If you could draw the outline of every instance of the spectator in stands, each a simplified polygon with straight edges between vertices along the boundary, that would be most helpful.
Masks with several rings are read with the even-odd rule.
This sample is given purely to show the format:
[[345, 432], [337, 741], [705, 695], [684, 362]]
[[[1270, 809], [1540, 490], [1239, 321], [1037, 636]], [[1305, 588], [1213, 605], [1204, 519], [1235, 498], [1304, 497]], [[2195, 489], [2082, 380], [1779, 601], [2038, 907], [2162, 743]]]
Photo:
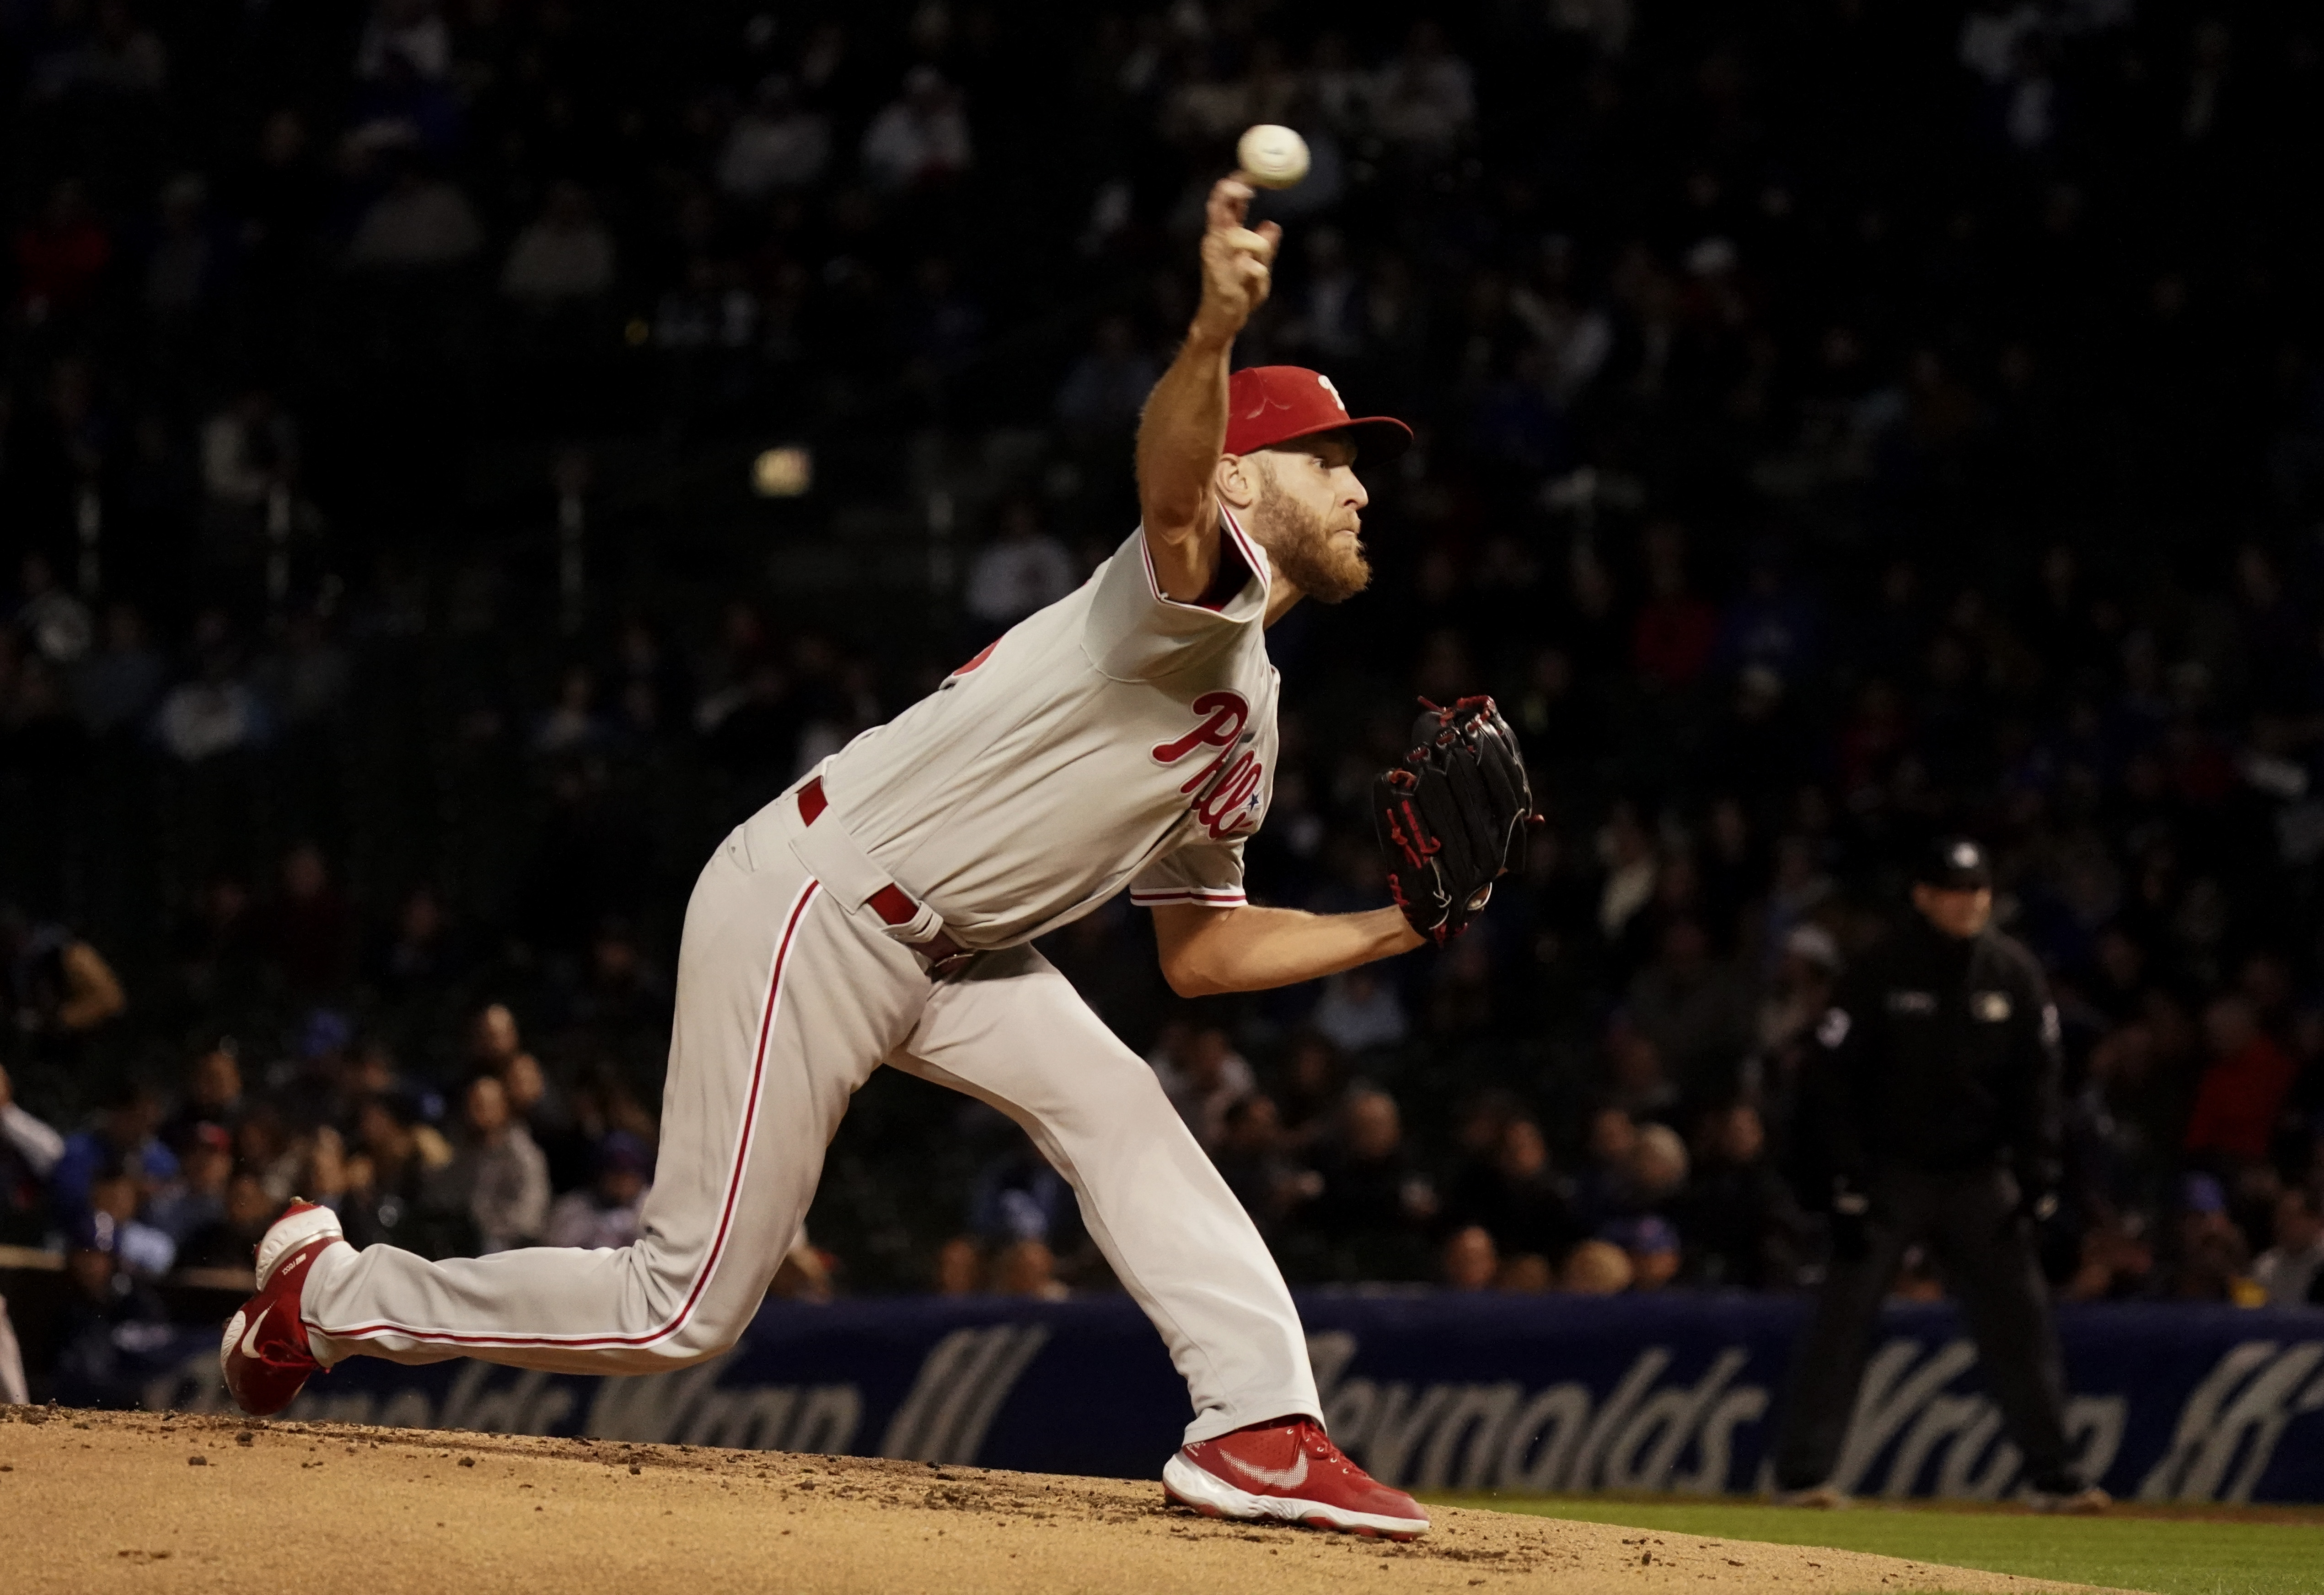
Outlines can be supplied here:
[[997, 1270], [1001, 1255], [1014, 1242], [1027, 1239], [1047, 1242], [1061, 1231], [1074, 1205], [1070, 1186], [1021, 1134], [1010, 1134], [1007, 1148], [976, 1173], [970, 1194], [970, 1220], [973, 1231], [992, 1249]]
[[42, 554], [27, 553], [21, 562], [19, 583], [22, 597], [9, 623], [29, 647], [33, 657], [59, 665], [72, 665], [85, 655], [92, 640], [92, 620], [88, 607], [59, 581], [54, 568]]
[[89, 205], [80, 183], [69, 180], [55, 183], [40, 215], [18, 232], [15, 241], [20, 315], [32, 327], [80, 311], [91, 299], [113, 254], [113, 239]]
[[36, 1245], [50, 1224], [49, 1177], [66, 1153], [65, 1138], [14, 1101], [12, 1082], [4, 1066], [0, 1066], [0, 1245]]
[[262, 701], [243, 675], [241, 659], [224, 613], [209, 610], [196, 622], [197, 674], [172, 687], [163, 697], [156, 715], [155, 731], [161, 745], [184, 764], [192, 765], [261, 745], [270, 738], [272, 729]]
[[1254, 1092], [1256, 1081], [1247, 1062], [1234, 1049], [1224, 1028], [1215, 1024], [1177, 1019], [1166, 1027], [1152, 1063], [1166, 1095], [1204, 1147], [1213, 1149], [1221, 1140], [1228, 1110]]
[[1272, 1235], [1284, 1216], [1297, 1203], [1315, 1194], [1320, 1183], [1313, 1172], [1301, 1167], [1286, 1155], [1278, 1110], [1271, 1096], [1253, 1091], [1238, 1099], [1224, 1111], [1221, 1138], [1212, 1155], [1221, 1174], [1264, 1235]]
[[395, 915], [392, 931], [373, 962], [371, 977], [392, 1002], [426, 1006], [433, 1000], [448, 1000], [466, 969], [466, 948], [449, 920], [442, 896], [432, 884], [424, 882], [412, 887], [404, 896]]
[[2183, 1144], [2189, 1155], [2216, 1160], [2225, 1170], [2265, 1162], [2279, 1115], [2296, 1075], [2296, 1065], [2260, 1026], [2249, 1001], [2238, 994], [2217, 999], [2204, 1013], [2203, 1032], [2211, 1060], [2198, 1083]]
[[2148, 1295], [2153, 1284], [2155, 1256], [2146, 1236], [2142, 1214], [2105, 1214], [2082, 1234], [2075, 1269], [2059, 1292], [2063, 1299], [2076, 1301], [2136, 1299]]
[[560, 678], [556, 700], [540, 719], [532, 733], [531, 745], [534, 751], [548, 757], [586, 752], [603, 747], [612, 730], [597, 709], [597, 689], [593, 673], [585, 666], [576, 664], [567, 668]]
[[2184, 1176], [2174, 1249], [2164, 1269], [2168, 1295], [2178, 1300], [2261, 1305], [2265, 1296], [2251, 1279], [2249, 1242], [2232, 1220], [2227, 1194], [2216, 1177], [2198, 1173]]
[[407, 156], [398, 160], [387, 189], [362, 217], [347, 246], [346, 260], [350, 268], [368, 272], [401, 273], [439, 271], [454, 267], [475, 254], [484, 242], [482, 228], [466, 195], [452, 182], [426, 171], [418, 159]]
[[234, 1131], [236, 1166], [258, 1176], [278, 1211], [296, 1194], [294, 1184], [300, 1163], [281, 1107], [270, 1100], [254, 1105]]
[[146, 1383], [160, 1370], [152, 1359], [170, 1346], [171, 1337], [166, 1308], [150, 1285], [116, 1262], [114, 1248], [118, 1232], [97, 1213], [87, 1212], [78, 1220], [67, 1236], [66, 1274], [70, 1288], [51, 1376], [54, 1399], [78, 1406], [130, 1407], [136, 1405]]
[[69, 1225], [88, 1219], [101, 1245], [111, 1253], [119, 1270], [140, 1278], [161, 1278], [176, 1265], [176, 1243], [168, 1233], [146, 1220], [147, 1199], [153, 1187], [132, 1161], [118, 1160], [99, 1167], [89, 1183], [87, 1209], [69, 1217]]
[[1785, 1287], [1796, 1282], [1800, 1218], [1790, 1188], [1767, 1158], [1765, 1128], [1757, 1108], [1738, 1102], [1706, 1115], [1700, 1139], [1701, 1150], [1675, 1209], [1679, 1232], [1685, 1244], [1686, 1280], [1707, 1286], [1756, 1290]]
[[181, 1260], [189, 1240], [225, 1219], [233, 1169], [232, 1141], [227, 1131], [216, 1123], [201, 1123], [178, 1148], [181, 1171], [179, 1178], [156, 1193], [147, 1205], [146, 1216], [153, 1227], [170, 1238]]
[[1649, 527], [1645, 537], [1650, 597], [1637, 613], [1631, 644], [1633, 665], [1649, 684], [1669, 691], [1691, 687], [1706, 669], [1718, 638], [1718, 617], [1714, 609], [1692, 591], [1687, 568], [1684, 530], [1667, 521]]
[[143, 618], [135, 604], [116, 602], [106, 610], [103, 645], [82, 661], [75, 676], [75, 702], [83, 724], [94, 737], [142, 728], [161, 690], [167, 668], [161, 655], [148, 642]]
[[92, 1210], [95, 1184], [102, 1177], [117, 1174], [132, 1182], [139, 1203], [146, 1192], [175, 1181], [180, 1171], [179, 1159], [153, 1133], [161, 1119], [161, 1105], [151, 1089], [134, 1079], [123, 1082], [107, 1091], [95, 1126], [68, 1138], [61, 1156], [50, 1172], [50, 1186], [60, 1221], [69, 1231], [78, 1218]]
[[813, 1243], [803, 1229], [778, 1268], [768, 1294], [775, 1298], [820, 1304], [832, 1300], [836, 1287], [833, 1258]]
[[1452, 1231], [1442, 1248], [1440, 1275], [1442, 1284], [1453, 1290], [1478, 1291], [1493, 1288], [1500, 1274], [1499, 1258], [1492, 1234], [1480, 1225], [1469, 1225]]
[[1637, 1126], [1628, 1163], [1615, 1186], [1617, 1216], [1627, 1217], [1664, 1212], [1680, 1199], [1690, 1175], [1690, 1159], [1683, 1139], [1667, 1125], [1652, 1122]]
[[816, 181], [829, 161], [831, 143], [828, 121], [801, 103], [789, 78], [775, 73], [759, 82], [752, 106], [734, 120], [717, 163], [717, 180], [720, 189], [737, 199], [755, 202], [774, 192], [803, 189]]
[[552, 1246], [616, 1249], [632, 1244], [638, 1237], [642, 1203], [651, 1185], [651, 1151], [635, 1137], [618, 1130], [608, 1135], [598, 1144], [596, 1177], [592, 1186], [567, 1193], [551, 1207], [542, 1243]]
[[164, 336], [180, 330], [217, 297], [226, 265], [226, 244], [208, 211], [208, 184], [199, 173], [183, 172], [169, 180], [161, 195], [161, 233], [147, 258], [143, 298]]
[[973, 1236], [957, 1235], [946, 1239], [937, 1249], [931, 1284], [936, 1295], [953, 1297], [980, 1294], [983, 1288], [985, 1264], [980, 1244]]
[[1669, 1220], [1651, 1212], [1621, 1219], [1608, 1226], [1600, 1238], [1621, 1248], [1630, 1270], [1629, 1290], [1642, 1292], [1659, 1290], [1677, 1278], [1683, 1262], [1678, 1231]]
[[129, 1004], [118, 977], [98, 950], [60, 923], [34, 923], [12, 906], [0, 906], [0, 975], [5, 975], [8, 1018], [19, 1033], [41, 1043], [37, 1049], [56, 1061], [74, 1055], [76, 1045], [125, 1012]]
[[2324, 1305], [2324, 1219], [2315, 1190], [2305, 1184], [2287, 1186], [2276, 1199], [2273, 1216], [2273, 1244], [2253, 1262], [2252, 1277], [2271, 1306]]
[[976, 555], [970, 567], [963, 599], [969, 613], [989, 628], [1003, 628], [1063, 597], [1077, 585], [1077, 573], [1065, 546], [1043, 530], [1032, 502], [1017, 497], [1003, 509], [998, 536]]
[[612, 236], [598, 219], [586, 189], [567, 179], [552, 186], [540, 216], [518, 235], [508, 254], [501, 277], [502, 292], [531, 309], [544, 312], [604, 299], [614, 281], [615, 249]]
[[355, 71], [360, 79], [376, 79], [388, 75], [392, 64], [399, 64], [429, 80], [447, 78], [453, 67], [453, 36], [437, 0], [377, 0], [362, 30], [355, 60]]
[[1448, 48], [1442, 28], [1434, 21], [1421, 21], [1412, 25], [1404, 51], [1381, 74], [1372, 114], [1382, 134], [1419, 156], [1434, 159], [1447, 154], [1469, 131], [1476, 111], [1472, 69]]
[[1065, 1300], [1071, 1293], [1069, 1287], [1056, 1277], [1056, 1258], [1046, 1240], [1028, 1235], [1008, 1243], [1000, 1249], [991, 1265], [991, 1289], [995, 1294], [1047, 1301]]
[[355, 1115], [355, 1149], [346, 1164], [347, 1191], [338, 1208], [350, 1243], [361, 1247], [385, 1241], [431, 1258], [470, 1254], [477, 1249], [471, 1214], [447, 1173], [455, 1157], [453, 1148], [432, 1125], [410, 1120], [388, 1100], [374, 1098], [362, 1105]]
[[1492, 1239], [1499, 1258], [1540, 1257], [1553, 1271], [1581, 1236], [1568, 1196], [1552, 1170], [1547, 1144], [1537, 1120], [1517, 1114], [1496, 1127], [1484, 1156], [1465, 1166], [1445, 1190], [1444, 1222], [1454, 1228], [1480, 1228]]
[[965, 171], [973, 161], [970, 130], [960, 96], [934, 67], [920, 65], [907, 73], [901, 96], [880, 110], [866, 129], [861, 152], [863, 169], [875, 186], [889, 190], [906, 190], [928, 187]]
[[506, 1088], [496, 1075], [480, 1074], [471, 1080], [462, 1098], [463, 1139], [450, 1162], [438, 1173], [430, 1205], [465, 1211], [475, 1227], [480, 1256], [533, 1243], [544, 1232], [551, 1200], [546, 1161], [524, 1124], [512, 1113]]
[[1434, 1191], [1406, 1149], [1400, 1112], [1394, 1097], [1374, 1086], [1351, 1090], [1342, 1107], [1338, 1132], [1314, 1159], [1318, 1180], [1315, 1195], [1297, 1210], [1294, 1222], [1320, 1245], [1319, 1265], [1328, 1277], [1342, 1279], [1421, 1279], [1429, 1272], [1425, 1231], [1438, 1206]]
[[1340, 231], [1327, 225], [1304, 229], [1303, 244], [1308, 265], [1304, 286], [1296, 296], [1296, 318], [1283, 330], [1284, 342], [1326, 367], [1359, 357], [1363, 350], [1362, 284]]
[[1405, 1041], [1412, 1027], [1394, 984], [1373, 967], [1367, 966], [1331, 977], [1324, 983], [1323, 995], [1309, 1017], [1309, 1025], [1349, 1056], [1393, 1047]]
[[231, 1134], [246, 1109], [237, 1044], [230, 1037], [224, 1037], [196, 1058], [188, 1072], [183, 1096], [159, 1129], [162, 1142], [179, 1150], [191, 1144], [203, 1126], [217, 1127]]
[[1338, 1050], [1329, 1038], [1310, 1028], [1295, 1032], [1287, 1043], [1280, 1078], [1273, 1093], [1282, 1122], [1285, 1151], [1293, 1157], [1304, 1155], [1328, 1134], [1335, 1121], [1347, 1083], [1344, 1063]]
[[0, 1404], [22, 1406], [31, 1402], [30, 1386], [19, 1339], [8, 1313], [5, 1298], [0, 1296]]
[[353, 906], [337, 887], [319, 846], [302, 840], [282, 856], [278, 892], [261, 912], [261, 935], [269, 959], [292, 997], [310, 1002], [328, 999], [339, 993], [353, 972], [355, 925]]
[[1056, 418], [1070, 441], [1093, 453], [1112, 447], [1130, 437], [1160, 370], [1139, 344], [1132, 323], [1126, 317], [1110, 316], [1099, 321], [1088, 349], [1070, 369], [1057, 392], [1055, 405]]
[[[545, 1128], [536, 1131], [536, 1137], [549, 1158], [553, 1183], [559, 1191], [577, 1187], [595, 1176], [596, 1145], [606, 1136], [619, 1130], [650, 1148], [656, 1142], [659, 1129], [654, 1118], [625, 1081], [622, 1067], [609, 1061], [599, 1061], [580, 1070], [552, 1111], [541, 1115]], [[600, 1026], [591, 1026], [589, 1034], [608, 1044], [619, 1038]], [[658, 1048], [667, 1048], [667, 1024], [654, 1037]]]
[[1750, 990], [1736, 972], [1712, 957], [1709, 937], [1698, 920], [1680, 917], [1662, 932], [1657, 955], [1631, 982], [1625, 1004], [1630, 1023], [1655, 1048], [1657, 1058], [1688, 1103], [1707, 1104], [1730, 1100], [1738, 1086], [1740, 1064], [1754, 1040]]
[[340, 713], [350, 689], [351, 660], [333, 636], [326, 617], [313, 608], [303, 608], [290, 617], [275, 648], [259, 661], [253, 673], [253, 685], [264, 699], [271, 717], [295, 739], [300, 732], [324, 725]]
[[1840, 966], [1840, 948], [1829, 930], [1809, 923], [1796, 927], [1784, 938], [1774, 977], [1759, 1003], [1756, 1036], [1760, 1059], [1774, 1065], [1771, 1074], [1777, 1079], [1790, 1079], [1796, 1072], [1796, 1049], [1813, 1024], [1829, 1010]]
[[567, 1119], [538, 1057], [525, 1046], [513, 1012], [505, 1003], [494, 1002], [479, 1010], [471, 1030], [472, 1066], [500, 1080], [512, 1111], [539, 1142], [556, 1137]]
[[215, 516], [244, 522], [251, 530], [276, 492], [289, 488], [295, 477], [299, 457], [299, 438], [294, 421], [278, 407], [272, 392], [262, 386], [244, 390], [228, 406], [209, 417], [200, 433], [200, 455], [203, 487]]
[[[254, 1268], [256, 1248], [265, 1230], [281, 1212], [283, 1203], [270, 1194], [263, 1181], [254, 1173], [244, 1170], [233, 1175], [227, 1183], [221, 1216], [187, 1237], [180, 1250], [180, 1260], [186, 1268], [248, 1269]], [[354, 1216], [344, 1202], [340, 1210], [345, 1220]]]
[[1628, 1177], [1637, 1147], [1639, 1127], [1628, 1112], [1618, 1105], [1605, 1104], [1596, 1109], [1590, 1117], [1584, 1148], [1585, 1161], [1574, 1185], [1573, 1203], [1577, 1222], [1590, 1231], [1624, 1208], [1628, 1200]]
[[1629, 1288], [1632, 1282], [1632, 1267], [1628, 1254], [1619, 1246], [1607, 1240], [1595, 1239], [1582, 1241], [1574, 1248], [1560, 1274], [1559, 1287], [1568, 1293], [1591, 1295], [1619, 1295]]
[[1680, 1087], [1665, 1065], [1660, 1050], [1650, 1037], [1631, 1022], [1627, 1014], [1618, 1013], [1608, 1024], [1604, 1038], [1609, 1105], [1637, 1120], [1678, 1113], [1683, 1105]]

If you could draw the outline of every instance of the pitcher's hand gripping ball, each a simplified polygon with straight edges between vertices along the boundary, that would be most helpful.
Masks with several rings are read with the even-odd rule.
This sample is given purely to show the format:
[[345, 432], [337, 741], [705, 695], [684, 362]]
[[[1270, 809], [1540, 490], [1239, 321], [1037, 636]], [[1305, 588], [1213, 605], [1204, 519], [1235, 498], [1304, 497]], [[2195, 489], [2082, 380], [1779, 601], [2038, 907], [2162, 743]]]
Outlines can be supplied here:
[[1415, 929], [1442, 945], [1461, 932], [1488, 901], [1494, 880], [1525, 866], [1526, 832], [1536, 819], [1526, 770], [1513, 733], [1489, 696], [1472, 696], [1443, 709], [1427, 704], [1414, 727], [1412, 751], [1377, 779], [1373, 791], [1376, 829], [1395, 900]]
[[1310, 153], [1305, 141], [1296, 130], [1278, 124], [1256, 124], [1247, 129], [1238, 141], [1237, 158], [1242, 175], [1257, 187], [1277, 189], [1287, 189], [1300, 183], [1310, 169]]

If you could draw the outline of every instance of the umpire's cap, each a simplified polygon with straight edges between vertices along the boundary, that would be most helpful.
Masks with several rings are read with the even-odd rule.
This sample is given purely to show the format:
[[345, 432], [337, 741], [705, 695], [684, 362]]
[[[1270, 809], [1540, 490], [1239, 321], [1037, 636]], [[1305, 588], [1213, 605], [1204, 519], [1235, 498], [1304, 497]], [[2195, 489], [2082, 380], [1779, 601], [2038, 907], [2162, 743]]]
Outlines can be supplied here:
[[1987, 853], [1981, 844], [1968, 836], [1953, 835], [1939, 839], [1925, 850], [1914, 873], [1915, 882], [1947, 890], [1973, 890], [1990, 888], [1993, 882]]

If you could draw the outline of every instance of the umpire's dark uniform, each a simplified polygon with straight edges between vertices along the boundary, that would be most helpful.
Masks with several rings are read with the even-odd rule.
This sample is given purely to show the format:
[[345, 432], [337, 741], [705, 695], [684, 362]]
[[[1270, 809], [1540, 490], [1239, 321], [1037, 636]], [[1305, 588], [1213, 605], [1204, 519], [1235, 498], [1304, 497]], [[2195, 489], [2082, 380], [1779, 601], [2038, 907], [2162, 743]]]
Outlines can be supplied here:
[[1919, 873], [1915, 917], [1849, 973], [1818, 1030], [1803, 1091], [1803, 1166], [1832, 1212], [1833, 1257], [1794, 1373], [1774, 1469], [1779, 1491], [1810, 1491], [1830, 1481], [1853, 1409], [1878, 1311], [1908, 1244], [1918, 1240], [1934, 1251], [1978, 1349], [1982, 1369], [2036, 1492], [2064, 1497], [2083, 1488], [2069, 1469], [2060, 1355], [2028, 1220], [2052, 1204], [2060, 1171], [2061, 1061], [2057, 1017], [2038, 963], [2020, 943], [1983, 925], [1990, 880], [1982, 849], [1958, 838], [1940, 844]]

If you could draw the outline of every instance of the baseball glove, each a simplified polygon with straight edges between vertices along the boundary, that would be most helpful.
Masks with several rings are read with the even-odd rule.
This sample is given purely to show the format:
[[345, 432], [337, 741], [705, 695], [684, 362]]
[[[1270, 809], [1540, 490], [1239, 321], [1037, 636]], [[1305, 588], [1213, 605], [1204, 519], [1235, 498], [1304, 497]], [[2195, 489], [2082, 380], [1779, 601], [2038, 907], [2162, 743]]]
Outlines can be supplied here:
[[1489, 696], [1473, 696], [1443, 709], [1426, 702], [1414, 727], [1412, 751], [1377, 779], [1374, 788], [1375, 824], [1395, 900], [1415, 929], [1442, 944], [1457, 936], [1486, 904], [1495, 879], [1524, 867], [1526, 832], [1536, 818], [1526, 770], [1513, 733]]

